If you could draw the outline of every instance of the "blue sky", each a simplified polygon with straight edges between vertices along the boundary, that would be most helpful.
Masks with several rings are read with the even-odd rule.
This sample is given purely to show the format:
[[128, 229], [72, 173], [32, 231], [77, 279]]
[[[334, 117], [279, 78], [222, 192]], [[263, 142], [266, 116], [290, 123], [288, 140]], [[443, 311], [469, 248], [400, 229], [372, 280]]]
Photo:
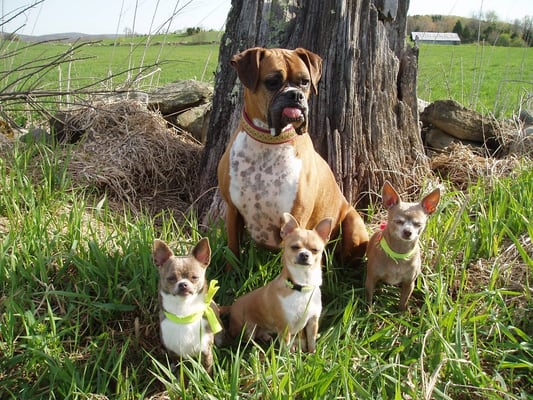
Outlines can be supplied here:
[[[36, 35], [67, 32], [95, 33], [124, 33], [127, 29], [146, 34], [169, 30], [173, 31], [198, 26], [208, 29], [222, 29], [232, 0], [45, 0], [1, 28], [5, 31], [10, 32], [15, 30], [19, 33]], [[533, 0], [453, 0], [443, 1], [421, 0], [410, 0], [409, 15], [426, 14], [457, 15], [467, 17], [478, 16], [480, 12], [495, 11], [501, 21], [511, 21], [517, 18], [521, 20], [526, 15], [533, 16]], [[0, 0], [3, 22], [17, 11], [37, 2], [39, 0]], [[167, 20], [175, 10], [179, 10], [169, 24]]]

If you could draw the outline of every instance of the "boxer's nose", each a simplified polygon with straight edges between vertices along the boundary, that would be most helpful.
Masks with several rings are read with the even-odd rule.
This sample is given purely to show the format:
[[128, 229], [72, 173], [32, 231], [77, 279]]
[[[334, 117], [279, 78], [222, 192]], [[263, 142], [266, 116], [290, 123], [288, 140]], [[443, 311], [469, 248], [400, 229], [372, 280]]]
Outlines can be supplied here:
[[290, 100], [297, 102], [299, 102], [303, 101], [305, 97], [303, 93], [301, 91], [295, 90], [287, 93]]

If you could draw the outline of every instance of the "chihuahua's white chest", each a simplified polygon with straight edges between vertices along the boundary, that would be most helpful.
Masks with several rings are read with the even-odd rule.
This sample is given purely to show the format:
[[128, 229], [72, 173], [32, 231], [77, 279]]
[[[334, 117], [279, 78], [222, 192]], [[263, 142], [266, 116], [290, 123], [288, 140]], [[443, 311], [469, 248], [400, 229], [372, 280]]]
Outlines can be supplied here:
[[231, 149], [230, 158], [230, 193], [232, 201], [244, 218], [247, 229], [255, 241], [264, 245], [275, 248], [279, 246], [279, 227], [281, 215], [285, 212], [291, 212], [298, 190], [298, 184], [302, 167], [302, 162], [297, 156], [293, 145], [289, 143], [285, 144], [265, 144], [252, 139], [244, 132], [240, 132], [235, 139]]
[[[202, 317], [190, 323], [177, 323], [166, 318], [160, 322], [161, 335], [164, 346], [169, 350], [178, 355], [183, 357], [194, 356], [209, 350], [213, 340], [213, 335], [208, 329], [208, 323], [206, 319]], [[174, 296], [161, 292], [163, 309], [179, 317], [187, 316], [205, 309], [205, 305], [203, 296], [196, 296], [184, 299], [179, 296]]]
[[314, 286], [313, 289], [302, 291], [293, 290], [289, 296], [280, 298], [281, 303], [287, 323], [288, 329], [291, 334], [295, 334], [304, 328], [312, 317], [319, 317], [322, 309], [320, 286]]

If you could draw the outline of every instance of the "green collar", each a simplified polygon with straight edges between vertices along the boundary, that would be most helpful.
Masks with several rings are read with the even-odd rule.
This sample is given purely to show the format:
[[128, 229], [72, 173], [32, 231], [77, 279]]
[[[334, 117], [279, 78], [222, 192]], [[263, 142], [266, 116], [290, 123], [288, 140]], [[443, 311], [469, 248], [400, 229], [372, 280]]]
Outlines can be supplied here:
[[211, 306], [212, 299], [219, 288], [217, 285], [219, 281], [215, 280], [211, 280], [205, 300], [205, 305], [204, 309], [192, 314], [185, 316], [178, 316], [169, 312], [165, 311], [164, 312], [165, 317], [171, 321], [177, 324], [188, 324], [192, 323], [196, 321], [205, 315], [210, 327], [212, 332], [216, 334], [222, 330], [222, 326], [221, 326], [215, 313]]
[[290, 125], [290, 128], [284, 129], [279, 135], [275, 136], [271, 134], [270, 130], [261, 128], [253, 124], [253, 123], [249, 118], [243, 109], [241, 120], [241, 125], [244, 130], [249, 136], [258, 141], [262, 143], [269, 144], [280, 144], [284, 143], [289, 142], [295, 139], [298, 135], [296, 131], [292, 125]]
[[392, 250], [385, 239], [381, 233], [379, 240], [381, 247], [387, 255], [397, 263], [398, 263], [398, 259], [403, 261], [407, 260], [412, 257], [416, 250], [416, 246], [413, 249], [406, 253], [399, 253]]
[[308, 292], [314, 290], [315, 287], [311, 285], [304, 285], [296, 284], [292, 279], [288, 278], [285, 281], [286, 285], [291, 289], [301, 292]]

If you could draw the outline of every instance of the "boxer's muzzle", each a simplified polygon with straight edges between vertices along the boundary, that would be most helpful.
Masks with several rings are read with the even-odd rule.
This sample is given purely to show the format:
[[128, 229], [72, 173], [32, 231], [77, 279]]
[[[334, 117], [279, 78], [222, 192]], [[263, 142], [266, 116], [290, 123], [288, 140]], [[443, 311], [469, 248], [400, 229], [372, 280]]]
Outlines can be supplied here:
[[298, 135], [307, 132], [308, 110], [308, 105], [305, 93], [299, 89], [290, 87], [278, 92], [273, 98], [269, 108], [268, 119], [269, 128], [274, 130], [275, 136], [278, 136], [287, 125], [292, 124]]

